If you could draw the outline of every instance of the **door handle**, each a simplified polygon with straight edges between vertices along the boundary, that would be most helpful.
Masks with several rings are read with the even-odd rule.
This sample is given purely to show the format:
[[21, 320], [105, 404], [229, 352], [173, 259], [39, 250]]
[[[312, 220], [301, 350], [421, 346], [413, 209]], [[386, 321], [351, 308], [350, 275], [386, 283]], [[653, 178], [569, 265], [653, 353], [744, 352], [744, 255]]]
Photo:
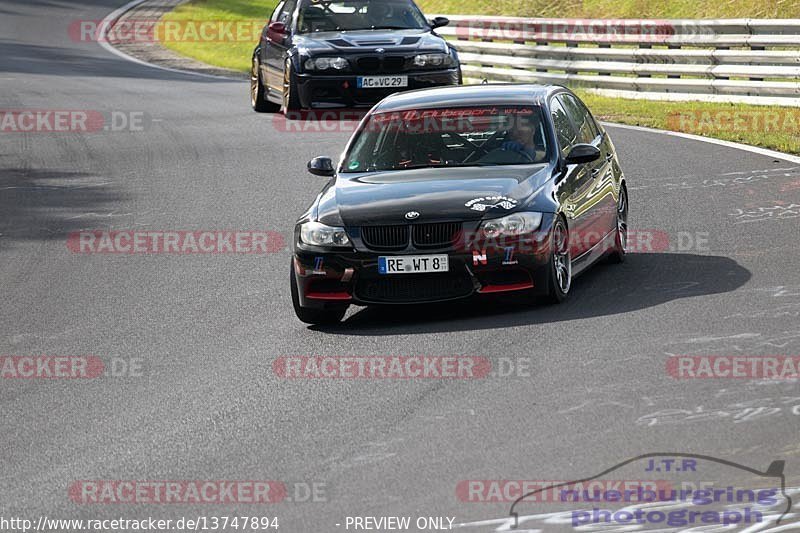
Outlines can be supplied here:
[[610, 161], [613, 157], [613, 153], [610, 152], [606, 154], [605, 159], [606, 161]]
[[592, 177], [596, 177], [600, 172], [600, 169], [596, 168], [591, 171], [591, 175]]

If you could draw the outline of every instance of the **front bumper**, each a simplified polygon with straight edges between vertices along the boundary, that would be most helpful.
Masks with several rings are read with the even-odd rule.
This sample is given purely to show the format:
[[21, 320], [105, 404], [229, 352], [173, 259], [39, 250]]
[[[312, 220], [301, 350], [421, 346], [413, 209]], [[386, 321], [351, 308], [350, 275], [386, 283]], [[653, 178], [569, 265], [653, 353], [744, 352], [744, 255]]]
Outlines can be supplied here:
[[[380, 252], [366, 249], [358, 239], [354, 239], [355, 249], [346, 251], [324, 251], [316, 250], [296, 241], [294, 250], [293, 265], [300, 303], [302, 307], [321, 308], [344, 305], [403, 304], [423, 303], [455, 300], [480, 295], [526, 291], [536, 293], [546, 288], [551, 249], [550, 228], [552, 220], [548, 218], [539, 230], [522, 238], [506, 239], [499, 241], [476, 240], [468, 243], [460, 243], [447, 249], [405, 250], [401, 252]], [[443, 273], [382, 275], [378, 273], [378, 257], [383, 256], [445, 254], [449, 257], [449, 272]]]
[[[312, 73], [296, 74], [299, 102], [303, 108], [369, 107], [391, 94], [402, 91], [459, 84], [459, 68], [451, 68], [442, 70], [430, 71], [402, 72], [390, 74], [359, 74], [351, 73], [339, 75]], [[378, 88], [358, 89], [357, 84], [357, 77], [362, 76], [408, 76], [408, 87], [398, 88]]]

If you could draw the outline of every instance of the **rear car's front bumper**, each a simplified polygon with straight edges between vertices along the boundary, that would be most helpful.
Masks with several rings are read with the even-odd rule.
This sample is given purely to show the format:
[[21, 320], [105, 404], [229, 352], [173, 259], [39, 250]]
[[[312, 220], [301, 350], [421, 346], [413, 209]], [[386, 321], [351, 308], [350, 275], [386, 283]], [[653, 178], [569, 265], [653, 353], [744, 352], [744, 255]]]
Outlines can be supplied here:
[[[475, 239], [470, 242], [459, 242], [446, 249], [405, 250], [398, 252], [368, 250], [358, 238], [352, 239], [356, 248], [346, 251], [319, 251], [295, 241], [293, 265], [300, 303], [302, 307], [321, 308], [347, 304], [365, 305], [380, 304], [403, 304], [445, 301], [466, 298], [476, 295], [528, 291], [537, 292], [546, 289], [551, 247], [550, 238], [550, 219], [539, 230], [520, 239], [496, 241]], [[378, 269], [379, 256], [422, 255], [428, 254], [448, 254], [449, 272], [421, 274], [379, 274]]]
[[402, 91], [459, 84], [459, 68], [454, 68], [432, 71], [400, 72], [391, 74], [362, 74], [371, 76], [408, 76], [408, 87], [398, 88], [369, 88], [365, 89], [357, 87], [357, 79], [361, 74], [351, 74], [335, 75], [310, 73], [296, 74], [299, 101], [302, 108], [352, 107], [370, 107], [390, 94]]

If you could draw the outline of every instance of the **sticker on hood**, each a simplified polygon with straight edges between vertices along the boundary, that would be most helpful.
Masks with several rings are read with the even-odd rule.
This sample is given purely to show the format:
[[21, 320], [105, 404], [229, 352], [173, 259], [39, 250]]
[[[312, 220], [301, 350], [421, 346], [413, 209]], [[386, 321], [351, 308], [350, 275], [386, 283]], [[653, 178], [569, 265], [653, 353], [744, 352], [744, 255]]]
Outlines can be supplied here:
[[481, 212], [485, 211], [488, 209], [501, 208], [506, 210], [510, 210], [517, 206], [518, 202], [517, 200], [504, 196], [487, 196], [485, 197], [475, 198], [465, 203], [465, 206], [473, 210]]

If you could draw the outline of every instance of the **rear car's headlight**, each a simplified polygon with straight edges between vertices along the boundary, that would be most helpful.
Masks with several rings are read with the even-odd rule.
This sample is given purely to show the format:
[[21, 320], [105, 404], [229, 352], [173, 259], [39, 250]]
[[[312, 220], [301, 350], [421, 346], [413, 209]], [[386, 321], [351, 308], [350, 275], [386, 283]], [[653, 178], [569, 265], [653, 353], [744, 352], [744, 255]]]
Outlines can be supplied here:
[[542, 214], [535, 212], [520, 212], [496, 219], [487, 220], [482, 223], [481, 228], [485, 236], [491, 238], [508, 235], [517, 235], [526, 234], [536, 230], [540, 227], [542, 219]]
[[307, 70], [344, 70], [349, 68], [349, 62], [344, 57], [318, 57], [307, 59], [304, 64], [304, 68]]
[[351, 243], [343, 227], [333, 227], [317, 222], [306, 222], [301, 225], [300, 236], [302, 242], [311, 245], [333, 247], [350, 247]]
[[431, 53], [427, 54], [422, 54], [414, 56], [413, 65], [419, 67], [449, 67], [454, 65], [454, 61], [451, 55], [439, 53]]

